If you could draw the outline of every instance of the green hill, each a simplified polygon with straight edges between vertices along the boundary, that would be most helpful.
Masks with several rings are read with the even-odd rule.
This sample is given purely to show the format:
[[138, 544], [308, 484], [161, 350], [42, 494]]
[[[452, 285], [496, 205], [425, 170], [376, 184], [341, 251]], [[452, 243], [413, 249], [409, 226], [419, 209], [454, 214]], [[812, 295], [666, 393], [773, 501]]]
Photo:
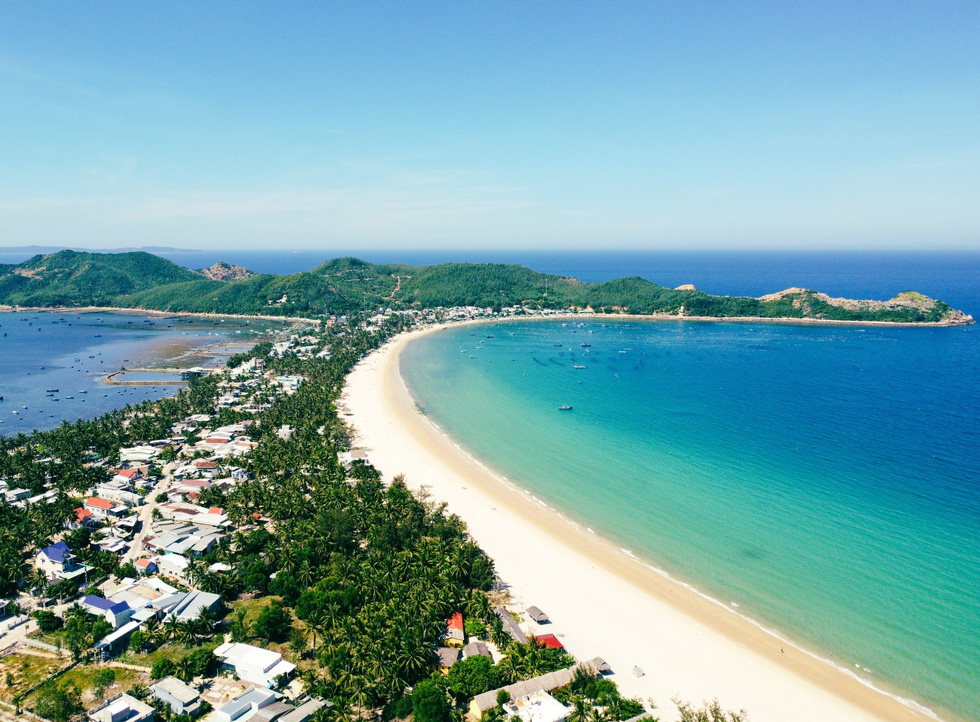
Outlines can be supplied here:
[[791, 289], [761, 298], [713, 296], [693, 289], [669, 289], [638, 277], [588, 284], [573, 278], [544, 274], [519, 265], [450, 263], [431, 266], [377, 265], [354, 258], [333, 259], [307, 272], [286, 275], [252, 274], [245, 269], [231, 280], [212, 280], [200, 272], [187, 270], [165, 259], [143, 252], [106, 254], [66, 251], [35, 257], [19, 265], [0, 265], [0, 304], [41, 307], [115, 306], [173, 311], [279, 315], [314, 315], [372, 310], [382, 307], [419, 309], [456, 306], [505, 307], [521, 305], [535, 309], [590, 309], [606, 313], [666, 314], [687, 316], [784, 318], [863, 321], [967, 323], [972, 319], [942, 303], [913, 292], [905, 292], [888, 301], [856, 301], [833, 298], [807, 289]]

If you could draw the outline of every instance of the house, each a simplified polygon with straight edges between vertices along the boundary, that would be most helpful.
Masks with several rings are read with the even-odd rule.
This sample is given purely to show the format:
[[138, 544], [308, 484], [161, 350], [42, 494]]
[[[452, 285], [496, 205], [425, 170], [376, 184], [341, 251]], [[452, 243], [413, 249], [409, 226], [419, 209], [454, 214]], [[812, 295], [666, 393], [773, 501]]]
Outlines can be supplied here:
[[333, 703], [329, 701], [316, 699], [311, 699], [299, 706], [293, 709], [278, 719], [277, 722], [308, 722], [312, 720], [316, 712], [323, 707], [333, 707]]
[[[100, 640], [95, 646], [102, 660], [106, 659], [127, 649], [130, 635], [140, 627], [141, 622], [136, 620], [130, 620]], [[136, 617], [140, 612], [136, 612], [133, 616]]]
[[213, 616], [220, 612], [222, 605], [222, 599], [221, 595], [194, 589], [187, 592], [178, 591], [170, 595], [159, 598], [153, 602], [152, 606], [162, 611], [165, 618], [175, 617], [180, 621], [187, 621], [199, 618], [203, 612]]
[[161, 679], [149, 686], [149, 690], [156, 699], [169, 706], [175, 715], [185, 714], [195, 718], [200, 712], [203, 704], [199, 694], [192, 688], [175, 677], [169, 676]]
[[155, 573], [158, 569], [157, 565], [153, 560], [146, 558], [139, 558], [134, 564], [135, 568], [142, 574], [146, 574], [147, 575]]
[[537, 623], [541, 624], [549, 622], [548, 616], [536, 606], [531, 606], [525, 610], [530, 619], [531, 619]]
[[470, 702], [468, 713], [472, 719], [479, 720], [483, 713], [498, 706], [497, 696], [501, 690], [506, 691], [512, 700], [522, 699], [538, 692], [549, 692], [569, 685], [579, 670], [583, 671], [594, 676], [599, 676], [594, 660], [590, 660], [571, 667], [542, 675], [531, 679], [518, 682], [495, 690], [491, 690], [476, 696]]
[[51, 545], [37, 552], [35, 559], [35, 565], [37, 569], [46, 575], [49, 580], [75, 579], [86, 574], [90, 567], [76, 562], [74, 557], [66, 543], [62, 541]]
[[446, 624], [446, 631], [443, 635], [443, 640], [447, 646], [451, 647], [462, 648], [465, 644], [465, 635], [463, 619], [461, 613], [457, 612], [452, 615]]
[[88, 527], [90, 528], [98, 525], [101, 521], [90, 511], [82, 506], [74, 510], [74, 521], [68, 525], [72, 528]]
[[103, 618], [112, 625], [113, 629], [117, 629], [130, 621], [132, 611], [127, 603], [122, 601], [114, 602], [97, 595], [88, 595], [81, 601], [81, 606], [89, 613]]
[[214, 650], [214, 654], [221, 662], [221, 668], [235, 673], [241, 679], [263, 687], [270, 687], [275, 686], [277, 678], [291, 674], [295, 669], [295, 665], [283, 660], [281, 654], [268, 650], [242, 643], [225, 643]]
[[103, 704], [95, 708], [88, 713], [88, 717], [91, 722], [153, 722], [156, 711], [149, 705], [127, 694], [123, 693], [106, 700]]
[[547, 634], [534, 637], [537, 643], [547, 648], [560, 650], [564, 650], [564, 646], [556, 636], [552, 634]]
[[527, 643], [527, 636], [519, 626], [507, 610], [501, 607], [497, 607], [493, 610], [497, 617], [501, 620], [504, 631], [516, 641], [523, 643]]
[[276, 703], [277, 695], [269, 690], [250, 687], [231, 700], [215, 710], [211, 718], [217, 722], [245, 722], [255, 716], [260, 711]]
[[174, 553], [172, 554], [166, 554], [157, 558], [158, 571], [162, 574], [180, 579], [184, 578], [190, 563], [187, 558], [179, 554]]
[[448, 674], [453, 665], [458, 661], [460, 654], [459, 649], [447, 647], [438, 647], [435, 652], [437, 660], [437, 666], [442, 674]]
[[530, 694], [503, 704], [503, 708], [511, 718], [518, 718], [523, 722], [563, 722], [568, 717], [570, 710], [545, 691], [537, 691]]
[[463, 648], [462, 653], [464, 659], [474, 656], [484, 656], [492, 659], [492, 656], [487, 646], [484, 642], [476, 640], [478, 641], [472, 641]]
[[114, 503], [108, 500], [93, 496], [88, 498], [82, 506], [95, 516], [102, 518], [120, 518], [128, 513], [128, 508], [123, 504]]

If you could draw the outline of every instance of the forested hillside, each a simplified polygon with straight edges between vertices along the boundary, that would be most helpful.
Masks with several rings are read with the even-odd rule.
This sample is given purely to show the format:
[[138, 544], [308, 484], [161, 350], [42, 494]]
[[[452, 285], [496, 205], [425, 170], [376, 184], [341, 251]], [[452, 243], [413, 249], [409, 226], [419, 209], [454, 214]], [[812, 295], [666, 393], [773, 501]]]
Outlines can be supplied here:
[[282, 315], [336, 314], [380, 308], [426, 308], [464, 306], [500, 308], [518, 306], [536, 310], [592, 309], [601, 313], [667, 314], [688, 316], [785, 318], [901, 322], [966, 322], [970, 320], [944, 303], [908, 291], [889, 301], [849, 301], [802, 289], [792, 289], [764, 298], [715, 296], [696, 290], [669, 289], [638, 277], [598, 283], [585, 283], [573, 278], [540, 273], [519, 265], [450, 263], [431, 266], [375, 265], [353, 258], [333, 259], [307, 272], [286, 275], [248, 274], [247, 269], [231, 280], [215, 280], [144, 252], [105, 254], [66, 251], [33, 258], [19, 265], [0, 266], [0, 304], [45, 307], [112, 306], [172, 311]]

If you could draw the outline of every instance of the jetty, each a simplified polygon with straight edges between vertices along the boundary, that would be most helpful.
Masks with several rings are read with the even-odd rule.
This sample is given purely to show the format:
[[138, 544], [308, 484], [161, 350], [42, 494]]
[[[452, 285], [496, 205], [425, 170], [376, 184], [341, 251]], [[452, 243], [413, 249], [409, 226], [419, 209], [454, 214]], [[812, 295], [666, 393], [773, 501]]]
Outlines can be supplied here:
[[[106, 375], [103, 379], [103, 383], [110, 385], [129, 385], [134, 386], [153, 385], [185, 385], [192, 379], [207, 375], [214, 370], [201, 367], [181, 368], [159, 367], [161, 368], [124, 368]], [[161, 373], [179, 374], [180, 378], [171, 380], [145, 380], [141, 379], [129, 380], [120, 377], [128, 373]]]

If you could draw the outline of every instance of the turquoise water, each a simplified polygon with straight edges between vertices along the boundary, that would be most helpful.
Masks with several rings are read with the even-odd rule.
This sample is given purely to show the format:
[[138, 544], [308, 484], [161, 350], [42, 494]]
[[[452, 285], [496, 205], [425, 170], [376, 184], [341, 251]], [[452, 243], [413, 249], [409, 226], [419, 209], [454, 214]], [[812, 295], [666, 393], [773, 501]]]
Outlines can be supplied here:
[[454, 328], [419, 340], [405, 348], [401, 370], [421, 409], [483, 462], [569, 515], [638, 555], [765, 624], [770, 625], [861, 675], [906, 692], [942, 714], [980, 720], [980, 473], [976, 464], [980, 438], [980, 332], [960, 329], [868, 329], [715, 323], [622, 323], [537, 321]]

